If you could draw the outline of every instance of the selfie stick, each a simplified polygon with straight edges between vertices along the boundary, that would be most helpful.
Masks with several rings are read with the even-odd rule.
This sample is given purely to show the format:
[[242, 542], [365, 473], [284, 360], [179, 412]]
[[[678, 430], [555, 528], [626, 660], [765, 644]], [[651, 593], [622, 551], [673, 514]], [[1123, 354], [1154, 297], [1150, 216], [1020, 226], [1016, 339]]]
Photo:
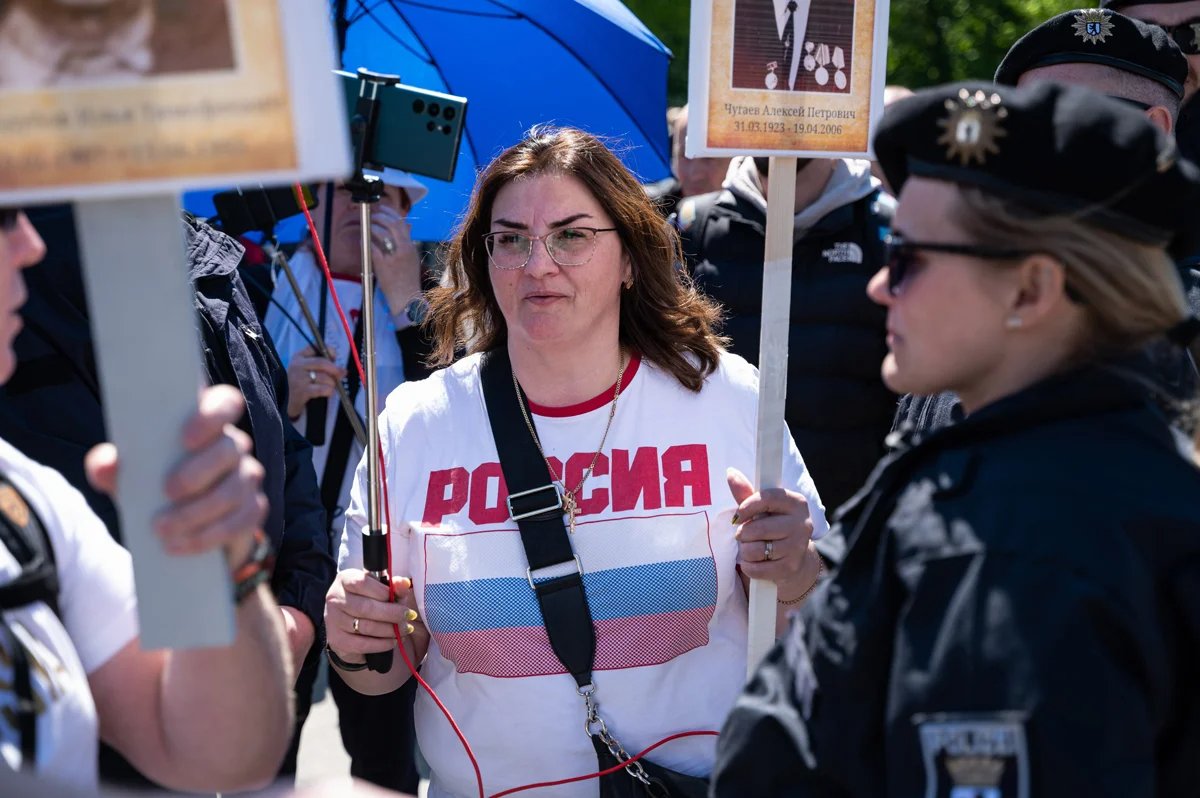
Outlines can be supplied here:
[[[334, 356], [326, 344], [323, 334], [305, 299], [291, 268], [272, 237], [263, 244], [263, 248], [272, 261], [286, 277], [300, 308], [302, 315], [312, 334], [315, 348], [320, 356], [333, 362]], [[348, 419], [356, 440], [360, 446], [366, 447], [367, 435], [361, 418], [357, 412], [342, 381], [335, 381], [335, 389], [342, 408]]]
[[[359, 94], [351, 124], [351, 135], [355, 145], [355, 171], [348, 183], [354, 201], [360, 205], [360, 222], [363, 300], [362, 310], [364, 389], [366, 398], [367, 428], [366, 460], [368, 467], [368, 527], [363, 533], [363, 565], [369, 574], [386, 585], [391, 584], [388, 569], [388, 533], [382, 521], [381, 489], [375, 359], [374, 314], [374, 280], [372, 264], [371, 227], [371, 206], [380, 200], [384, 191], [382, 179], [364, 174], [364, 163], [372, 150], [381, 87], [399, 83], [399, 77], [371, 72], [361, 68], [357, 71], [360, 78]], [[366, 654], [368, 670], [385, 673], [392, 667], [393, 651]]]

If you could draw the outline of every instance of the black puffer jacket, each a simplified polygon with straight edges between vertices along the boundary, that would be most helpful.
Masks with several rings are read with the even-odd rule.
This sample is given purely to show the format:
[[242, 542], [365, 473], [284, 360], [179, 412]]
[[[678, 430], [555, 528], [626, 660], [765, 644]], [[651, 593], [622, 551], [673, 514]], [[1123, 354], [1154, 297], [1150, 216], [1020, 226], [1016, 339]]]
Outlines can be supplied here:
[[[827, 508], [831, 511], [849, 498], [861, 486], [882, 454], [896, 408], [896, 398], [881, 382], [880, 367], [886, 353], [885, 311], [866, 296], [867, 281], [882, 266], [883, 240], [890, 228], [891, 202], [878, 191], [829, 212], [794, 243], [786, 421]], [[762, 211], [730, 190], [684, 200], [678, 218], [689, 268], [700, 289], [723, 305], [727, 313], [725, 328], [733, 351], [757, 365], [759, 354], [766, 221]]]
[[1110, 796], [1118, 798], [1195, 795], [1200, 770], [1200, 508], [1200, 473], [1139, 383], [1112, 369], [1094, 367], [1053, 378], [987, 407], [888, 456], [840, 520], [848, 548], [832, 580], [816, 592], [787, 636], [760, 666], [722, 731], [714, 777], [715, 795], [803, 795], [815, 798], [898, 798], [912, 796]]

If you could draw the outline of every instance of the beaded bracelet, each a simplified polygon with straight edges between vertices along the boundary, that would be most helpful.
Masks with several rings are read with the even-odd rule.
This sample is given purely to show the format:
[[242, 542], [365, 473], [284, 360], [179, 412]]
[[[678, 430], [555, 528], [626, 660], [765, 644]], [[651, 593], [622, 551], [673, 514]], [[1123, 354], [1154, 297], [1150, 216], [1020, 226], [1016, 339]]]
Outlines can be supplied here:
[[268, 581], [272, 575], [274, 563], [273, 549], [269, 540], [261, 530], [256, 530], [254, 537], [254, 546], [247, 561], [236, 569], [232, 575], [235, 604], [241, 604], [260, 585]]
[[795, 599], [787, 600], [778, 600], [779, 604], [785, 606], [791, 606], [799, 603], [806, 599], [815, 589], [820, 582], [821, 578], [824, 573], [824, 567], [823, 560], [818, 554], [818, 573], [811, 586], [805, 592]]

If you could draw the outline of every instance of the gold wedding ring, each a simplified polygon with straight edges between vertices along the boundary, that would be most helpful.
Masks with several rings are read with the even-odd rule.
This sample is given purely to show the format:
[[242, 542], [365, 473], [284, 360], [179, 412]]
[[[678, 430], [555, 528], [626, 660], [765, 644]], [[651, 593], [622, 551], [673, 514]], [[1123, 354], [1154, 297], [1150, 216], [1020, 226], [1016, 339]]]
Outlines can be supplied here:
[[765, 541], [764, 550], [764, 561], [772, 561], [773, 557], [773, 547], [774, 541]]
[[360, 622], [359, 618], [355, 617], [352, 624], [352, 632], [357, 635], [359, 632], [359, 626]]

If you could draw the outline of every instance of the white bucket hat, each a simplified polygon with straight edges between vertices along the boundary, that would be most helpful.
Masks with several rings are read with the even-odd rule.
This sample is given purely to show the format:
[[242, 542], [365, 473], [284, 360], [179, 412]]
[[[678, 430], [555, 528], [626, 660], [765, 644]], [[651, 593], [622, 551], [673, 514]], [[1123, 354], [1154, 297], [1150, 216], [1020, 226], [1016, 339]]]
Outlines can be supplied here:
[[364, 174], [381, 178], [385, 184], [403, 189], [406, 193], [410, 204], [414, 207], [428, 192], [428, 188], [409, 173], [388, 167], [381, 173], [375, 170], [364, 170]]

